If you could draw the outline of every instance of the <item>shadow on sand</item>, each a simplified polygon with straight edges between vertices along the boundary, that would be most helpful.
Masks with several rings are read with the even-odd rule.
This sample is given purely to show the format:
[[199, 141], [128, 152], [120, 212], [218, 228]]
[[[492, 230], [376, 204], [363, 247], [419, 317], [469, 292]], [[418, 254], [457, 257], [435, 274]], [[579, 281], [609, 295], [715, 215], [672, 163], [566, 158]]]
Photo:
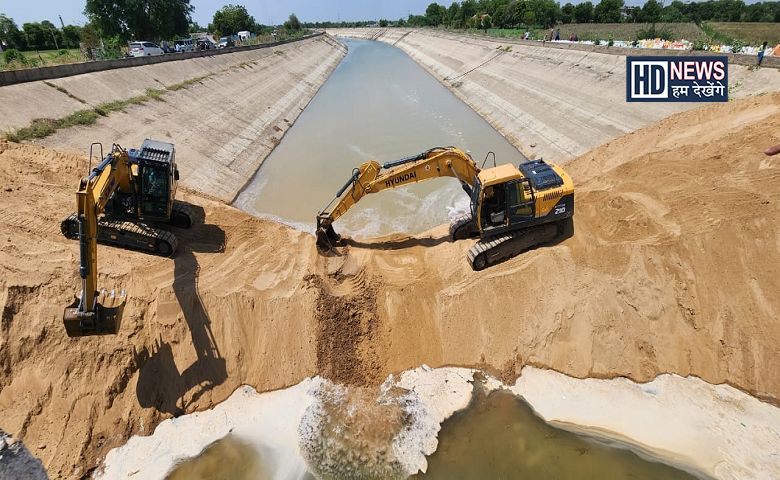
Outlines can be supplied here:
[[193, 226], [189, 229], [174, 229], [179, 243], [178, 251], [174, 259], [175, 264], [173, 289], [189, 329], [192, 343], [197, 355], [197, 360], [181, 372], [177, 368], [171, 345], [158, 339], [152, 349], [146, 348], [136, 353], [136, 365], [140, 368], [136, 391], [139, 404], [144, 407], [152, 407], [161, 412], [176, 415], [185, 413], [187, 406], [195, 402], [205, 393], [224, 382], [227, 376], [225, 359], [221, 355], [212, 331], [210, 317], [203, 304], [198, 289], [199, 266], [194, 253], [218, 253], [224, 251], [226, 239], [224, 231], [218, 226], [204, 223], [205, 213], [201, 206], [190, 205], [193, 211]]

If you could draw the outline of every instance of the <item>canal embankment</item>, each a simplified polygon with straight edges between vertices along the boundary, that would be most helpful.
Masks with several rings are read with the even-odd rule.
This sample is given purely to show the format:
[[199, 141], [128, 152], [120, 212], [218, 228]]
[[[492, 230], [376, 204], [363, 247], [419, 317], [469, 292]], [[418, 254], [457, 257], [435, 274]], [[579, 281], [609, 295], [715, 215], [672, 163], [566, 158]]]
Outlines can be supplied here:
[[[564, 163], [608, 141], [651, 124], [678, 112], [699, 107], [697, 103], [626, 103], [625, 55], [602, 52], [592, 48], [585, 49], [556, 48], [519, 41], [464, 35], [429, 29], [327, 29], [334, 36], [369, 39], [389, 43], [401, 49], [462, 100], [470, 106], [512, 143], [530, 156]], [[746, 66], [731, 64], [729, 72], [731, 98], [737, 98], [780, 89], [780, 76], [775, 68], [753, 69]]]
[[53, 131], [44, 138], [31, 140], [60, 149], [85, 152], [91, 142], [102, 142], [106, 152], [114, 142], [127, 148], [137, 147], [144, 138], [168, 140], [176, 144], [178, 164], [184, 186], [230, 203], [297, 118], [345, 54], [345, 47], [328, 35], [316, 37], [267, 48], [83, 74], [56, 79], [0, 87], [0, 132], [7, 133], [56, 123], [58, 119], [76, 119], [67, 123], [68, 127]]

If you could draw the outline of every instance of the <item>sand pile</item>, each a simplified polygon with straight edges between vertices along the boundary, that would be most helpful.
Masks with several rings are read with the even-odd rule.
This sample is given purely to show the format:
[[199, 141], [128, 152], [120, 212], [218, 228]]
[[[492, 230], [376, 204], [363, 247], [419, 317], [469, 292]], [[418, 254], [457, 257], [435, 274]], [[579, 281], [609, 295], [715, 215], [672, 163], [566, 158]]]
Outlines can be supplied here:
[[195, 206], [201, 219], [191, 231], [176, 231], [181, 249], [174, 260], [104, 247], [99, 248], [100, 286], [126, 289], [130, 297], [119, 336], [69, 340], [61, 327], [62, 310], [77, 289], [77, 245], [59, 234], [59, 220], [73, 209], [76, 180], [86, 170], [84, 158], [34, 146], [0, 143], [0, 367], [0, 427], [23, 441], [55, 477], [76, 477], [95, 467], [108, 450], [135, 434], [148, 434], [163, 418], [212, 406], [246, 383], [261, 391], [288, 386], [319, 372], [341, 383], [376, 384], [390, 374], [423, 364], [480, 366], [513, 381], [525, 364], [551, 368], [574, 376], [627, 377], [645, 382], [662, 372], [696, 375], [711, 383], [726, 382], [774, 403], [780, 403], [780, 374], [774, 365], [779, 353], [780, 275], [780, 164], [760, 152], [780, 141], [780, 93], [685, 112], [616, 140], [574, 160], [568, 167], [577, 184], [576, 236], [560, 244], [535, 250], [481, 273], [472, 272], [464, 259], [471, 242], [448, 243], [444, 227], [414, 238], [395, 237], [341, 248], [338, 256], [317, 256], [312, 236], [276, 223], [255, 218], [186, 190], [180, 196]]

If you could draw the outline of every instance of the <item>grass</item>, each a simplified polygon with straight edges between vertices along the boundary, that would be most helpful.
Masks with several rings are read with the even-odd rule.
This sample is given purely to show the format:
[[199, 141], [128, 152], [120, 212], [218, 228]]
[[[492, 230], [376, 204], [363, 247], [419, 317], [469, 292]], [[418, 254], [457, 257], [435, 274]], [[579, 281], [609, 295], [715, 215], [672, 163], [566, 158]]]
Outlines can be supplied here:
[[21, 53], [25, 56], [27, 63], [15, 62], [8, 64], [5, 61], [4, 56], [0, 53], [0, 70], [10, 70], [37, 67], [58, 65], [62, 64], [83, 62], [84, 59], [79, 49], [63, 49], [59, 50], [25, 51]]
[[[749, 45], [759, 46], [766, 40], [771, 47], [780, 43], [780, 23], [716, 22], [706, 22], [699, 26], [694, 23], [656, 23], [656, 30], [660, 32], [668, 32], [674, 41], [684, 39], [693, 42], [698, 41], [731, 45], [736, 41]], [[636, 39], [640, 33], [649, 29], [652, 25], [645, 23], [620, 23], [616, 24], [564, 24], [558, 26], [562, 39], [568, 39], [570, 35], [576, 34], [580, 40], [602, 41], [610, 39], [630, 41]], [[500, 38], [520, 38], [527, 29], [522, 28], [514, 29], [505, 29], [493, 28], [487, 30], [487, 35]], [[532, 28], [533, 39], [542, 39], [545, 35], [549, 35], [550, 29]], [[467, 33], [486, 35], [484, 30], [470, 29]]]
[[[214, 73], [194, 78], [168, 86], [164, 89], [147, 88], [143, 95], [136, 96], [126, 99], [103, 103], [92, 108], [77, 111], [65, 117], [57, 119], [42, 118], [33, 120], [29, 126], [4, 134], [5, 139], [14, 142], [44, 138], [54, 133], [58, 130], [79, 125], [90, 125], [96, 122], [99, 117], [105, 117], [115, 111], [125, 111], [128, 107], [145, 103], [151, 100], [165, 102], [164, 95], [169, 92], [182, 90], [209, 77]], [[87, 103], [71, 94], [65, 89], [50, 82], [43, 82], [47, 85], [65, 94], [82, 102]]]
[[93, 125], [99, 117], [104, 117], [115, 111], [124, 111], [127, 107], [144, 103], [152, 99], [160, 101], [165, 101], [161, 98], [165, 91], [153, 89], [148, 89], [145, 95], [132, 97], [128, 99], [104, 103], [92, 108], [77, 111], [67, 116], [57, 119], [42, 118], [33, 120], [30, 125], [6, 134], [4, 139], [14, 142], [19, 142], [27, 140], [44, 138], [54, 133], [58, 130], [80, 125]]
[[705, 29], [710, 28], [716, 36], [720, 35], [732, 41], [723, 43], [733, 43], [734, 40], [738, 40], [746, 44], [760, 46], [764, 41], [768, 42], [769, 46], [774, 46], [780, 43], [780, 23], [719, 22], [709, 22], [703, 25]]
[[[631, 41], [636, 39], [643, 30], [648, 30], [652, 25], [644, 23], [619, 23], [615, 24], [559, 24], [561, 39], [568, 39], [571, 35], [576, 34], [580, 40], [605, 40], [609, 39]], [[706, 39], [706, 33], [694, 23], [658, 23], [655, 28], [659, 31], [667, 31], [674, 40], [685, 39], [692, 41]], [[527, 29], [496, 29], [487, 29], [487, 35], [502, 38], [520, 38]], [[550, 29], [533, 28], [531, 31], [534, 39], [542, 39], [545, 35], [549, 35]], [[469, 33], [484, 34], [484, 30], [469, 30]]]
[[185, 89], [194, 84], [198, 83], [207, 78], [213, 74], [206, 74], [208, 75], [199, 76], [179, 83], [171, 85], [166, 87], [167, 90], [172, 91], [177, 91], [181, 89]]

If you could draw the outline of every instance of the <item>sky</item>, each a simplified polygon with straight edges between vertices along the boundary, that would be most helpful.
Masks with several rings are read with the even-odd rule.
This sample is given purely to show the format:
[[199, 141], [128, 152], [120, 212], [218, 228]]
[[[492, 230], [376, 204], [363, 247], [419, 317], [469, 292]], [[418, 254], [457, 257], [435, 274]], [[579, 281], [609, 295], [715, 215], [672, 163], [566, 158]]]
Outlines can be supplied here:
[[[193, 19], [203, 26], [211, 22], [214, 12], [227, 3], [240, 4], [246, 6], [250, 14], [261, 24], [282, 24], [291, 13], [295, 13], [301, 21], [347, 20], [345, 21], [385, 18], [395, 20], [406, 17], [410, 14], [423, 14], [426, 8], [433, 0], [191, 0], [190, 4], [194, 6]], [[14, 19], [19, 26], [25, 22], [49, 20], [59, 26], [59, 14], [65, 23], [83, 25], [87, 21], [83, 13], [85, 0], [0, 0], [0, 11]], [[448, 6], [453, 0], [438, 0], [437, 3]]]
[[[291, 13], [295, 13], [302, 22], [333, 20], [333, 21], [376, 20], [383, 18], [390, 20], [405, 18], [410, 14], [424, 14], [425, 8], [433, 1], [446, 6], [450, 5], [453, 0], [191, 0], [191, 4], [195, 7], [192, 18], [204, 27], [211, 22], [215, 11], [228, 3], [243, 4], [258, 23], [269, 25], [277, 25], [283, 23]], [[59, 26], [59, 14], [65, 23], [83, 25], [87, 21], [83, 13], [85, 0], [0, 0], [0, 12], [13, 18], [19, 26], [26, 22], [49, 20]], [[643, 4], [644, 0], [624, 0], [627, 5]], [[575, 4], [581, 0], [558, 0], [560, 4], [569, 1]], [[744, 3], [753, 3], [758, 0], [748, 0]]]

